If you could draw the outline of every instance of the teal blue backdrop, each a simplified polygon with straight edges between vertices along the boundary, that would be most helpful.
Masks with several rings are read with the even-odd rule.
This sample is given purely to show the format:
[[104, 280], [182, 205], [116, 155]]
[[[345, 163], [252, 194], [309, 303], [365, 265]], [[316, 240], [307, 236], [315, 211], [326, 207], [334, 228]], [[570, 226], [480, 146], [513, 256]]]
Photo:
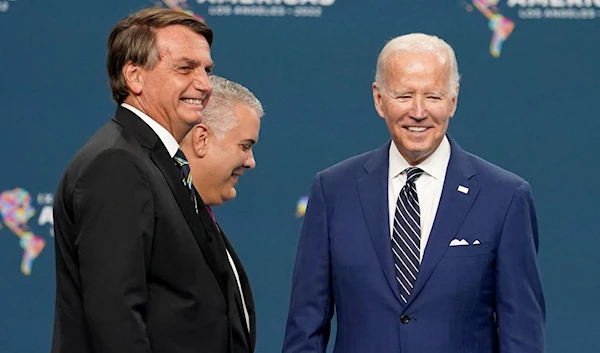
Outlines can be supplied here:
[[[114, 112], [105, 72], [105, 43], [112, 26], [121, 18], [141, 8], [156, 5], [178, 7], [199, 14], [216, 33], [212, 56], [216, 63], [215, 73], [246, 85], [262, 100], [266, 111], [256, 151], [257, 168], [240, 180], [237, 199], [215, 210], [246, 266], [255, 295], [258, 315], [258, 352], [280, 352], [285, 325], [295, 251], [302, 219], [296, 213], [297, 201], [308, 192], [313, 174], [350, 156], [378, 147], [388, 140], [386, 127], [373, 108], [371, 90], [377, 54], [386, 41], [397, 35], [418, 31], [438, 35], [455, 47], [462, 79], [457, 113], [450, 123], [450, 134], [466, 149], [524, 177], [531, 183], [538, 211], [540, 231], [540, 258], [547, 301], [547, 352], [600, 353], [600, 269], [598, 255], [600, 248], [600, 183], [596, 180], [600, 174], [600, 102], [600, 0], [443, 1], [437, 0], [194, 0], [182, 1], [118, 0], [70, 1], [0, 0], [0, 229], [0, 353], [48, 353], [52, 331], [55, 284], [51, 210], [56, 187], [65, 165], [79, 148]], [[36, 259], [23, 262], [24, 246]]]

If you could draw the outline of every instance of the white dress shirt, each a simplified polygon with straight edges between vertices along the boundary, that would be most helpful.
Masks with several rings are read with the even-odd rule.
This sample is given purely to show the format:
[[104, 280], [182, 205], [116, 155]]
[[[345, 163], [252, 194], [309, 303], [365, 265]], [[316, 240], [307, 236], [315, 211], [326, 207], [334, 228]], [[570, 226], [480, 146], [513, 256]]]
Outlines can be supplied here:
[[[171, 158], [175, 156], [180, 147], [176, 140], [164, 127], [141, 111], [130, 105], [122, 102], [121, 106], [129, 110], [135, 114], [151, 128], [158, 136], [166, 148]], [[243, 307], [248, 331], [250, 331], [249, 315], [247, 311], [246, 305], [237, 269], [229, 252], [227, 249], [225, 249], [231, 266], [236, 279], [237, 283], [239, 289]]]
[[[424, 252], [426, 247], [436, 214], [442, 192], [446, 171], [450, 157], [451, 151], [449, 141], [445, 135], [442, 141], [434, 153], [424, 161], [415, 166], [425, 171], [415, 182], [420, 208], [421, 238], [420, 249], [420, 261], [422, 261]], [[388, 198], [389, 214], [390, 238], [393, 234], [394, 218], [396, 206], [400, 191], [406, 182], [406, 174], [404, 170], [411, 166], [399, 152], [392, 140], [389, 150]]]
[[179, 149], [179, 145], [175, 138], [161, 125], [157, 122], [141, 111], [130, 105], [122, 102], [121, 106], [129, 110], [135, 114], [151, 128], [158, 136], [166, 148], [171, 158], [173, 158]]

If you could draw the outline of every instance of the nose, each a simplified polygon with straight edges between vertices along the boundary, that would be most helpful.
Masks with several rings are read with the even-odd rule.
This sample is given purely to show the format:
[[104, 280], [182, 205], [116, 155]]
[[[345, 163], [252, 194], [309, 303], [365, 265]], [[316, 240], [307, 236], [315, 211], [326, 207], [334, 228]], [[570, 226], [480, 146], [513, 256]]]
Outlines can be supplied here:
[[415, 119], [420, 120], [424, 119], [426, 116], [425, 98], [421, 95], [415, 95], [415, 96], [412, 101], [411, 113], [411, 117]]
[[198, 72], [195, 77], [193, 82], [192, 85], [193, 88], [204, 93], [205, 99], [209, 97], [212, 92], [212, 87], [210, 82], [208, 73], [202, 68], [198, 68]]
[[254, 169], [256, 165], [256, 161], [253, 154], [253, 151], [250, 149], [248, 157], [245, 162], [244, 165], [245, 168], [250, 169]]

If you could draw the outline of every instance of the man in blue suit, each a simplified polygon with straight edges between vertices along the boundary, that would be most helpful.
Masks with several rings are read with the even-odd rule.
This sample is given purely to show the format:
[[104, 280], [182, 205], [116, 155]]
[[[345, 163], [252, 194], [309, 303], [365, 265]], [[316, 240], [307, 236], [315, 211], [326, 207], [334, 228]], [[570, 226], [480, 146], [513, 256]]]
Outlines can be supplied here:
[[545, 306], [537, 257], [539, 233], [529, 184], [521, 178], [463, 150], [446, 133], [449, 121], [456, 111], [460, 77], [452, 47], [439, 38], [423, 34], [410, 34], [392, 39], [379, 54], [373, 92], [376, 111], [386, 121], [392, 140], [376, 150], [351, 158], [321, 172], [314, 179], [298, 247], [289, 313], [283, 349], [284, 353], [326, 352], [334, 308], [337, 314], [336, 353], [497, 353], [544, 353]]

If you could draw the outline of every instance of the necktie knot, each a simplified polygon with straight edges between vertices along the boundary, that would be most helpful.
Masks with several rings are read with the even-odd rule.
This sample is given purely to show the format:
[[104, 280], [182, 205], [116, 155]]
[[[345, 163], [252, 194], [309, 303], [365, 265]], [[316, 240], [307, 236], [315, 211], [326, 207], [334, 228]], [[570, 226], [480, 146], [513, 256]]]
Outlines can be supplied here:
[[179, 166], [188, 165], [188, 162], [182, 150], [178, 149], [174, 157], [173, 158]]
[[183, 184], [189, 189], [191, 190], [192, 186], [192, 178], [190, 169], [189, 164], [183, 152], [179, 149], [178, 150], [173, 158], [176, 164], [181, 168], [182, 180]]
[[192, 201], [196, 212], [198, 214], [197, 201], [193, 187], [192, 176], [189, 164], [183, 152], [179, 148], [178, 150], [173, 158], [174, 162], [175, 160], [176, 165], [180, 167], [181, 176], [183, 185], [188, 189]]
[[405, 170], [407, 177], [406, 182], [409, 183], [414, 183], [424, 172], [423, 170], [417, 167], [410, 167], [405, 169]]

